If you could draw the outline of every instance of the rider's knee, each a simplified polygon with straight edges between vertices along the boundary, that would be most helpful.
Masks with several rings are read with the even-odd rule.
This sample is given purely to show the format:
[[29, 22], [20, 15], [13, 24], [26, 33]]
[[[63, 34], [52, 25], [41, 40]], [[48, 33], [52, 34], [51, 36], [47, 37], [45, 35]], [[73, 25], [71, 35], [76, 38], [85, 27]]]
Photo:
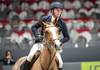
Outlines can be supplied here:
[[35, 56], [27, 56], [27, 59], [26, 60], [30, 62], [31, 62], [34, 57], [37, 58], [35, 57], [39, 57], [41, 52], [39, 51], [38, 51], [33, 55]]
[[31, 61], [33, 57], [31, 56], [29, 57], [27, 56], [26, 60], [30, 62], [31, 62]]
[[40, 56], [40, 53], [42, 52], [38, 51], [35, 53], [35, 56]]

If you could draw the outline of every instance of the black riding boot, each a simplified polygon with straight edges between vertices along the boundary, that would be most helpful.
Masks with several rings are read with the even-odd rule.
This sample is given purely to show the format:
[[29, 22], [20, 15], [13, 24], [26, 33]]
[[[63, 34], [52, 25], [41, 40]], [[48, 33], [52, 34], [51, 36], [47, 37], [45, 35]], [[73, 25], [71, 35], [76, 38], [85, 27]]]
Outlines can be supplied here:
[[30, 62], [26, 60], [23, 67], [23, 70], [30, 70]]
[[31, 62], [30, 62], [26, 60], [24, 65], [23, 70], [31, 70], [32, 65], [34, 64], [37, 58], [34, 56], [34, 57]]
[[24, 64], [23, 70], [30, 70], [32, 66], [38, 58], [40, 55], [40, 51], [37, 51], [37, 52], [32, 59], [32, 61], [30, 62], [26, 60], [25, 62], [25, 66]]
[[62, 68], [59, 68], [59, 70], [62, 70]]

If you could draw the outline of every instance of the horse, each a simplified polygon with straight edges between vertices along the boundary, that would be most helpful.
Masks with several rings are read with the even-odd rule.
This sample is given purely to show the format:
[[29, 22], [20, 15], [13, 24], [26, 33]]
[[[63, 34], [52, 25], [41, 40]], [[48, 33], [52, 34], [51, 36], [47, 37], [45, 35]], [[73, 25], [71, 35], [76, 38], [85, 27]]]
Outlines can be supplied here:
[[[57, 60], [56, 62], [56, 56], [55, 56], [57, 51], [59, 51], [58, 48], [59, 46], [60, 48], [61, 43], [60, 42], [60, 38], [59, 40], [60, 36], [60, 33], [59, 28], [54, 25], [53, 23], [49, 22], [42, 22], [43, 28], [43, 34], [44, 32], [43, 37], [43, 42], [42, 42], [44, 47], [41, 52], [40, 55], [32, 66], [31, 70], [58, 70], [58, 65], [59, 65]], [[17, 60], [15, 64], [12, 68], [12, 70], [20, 70], [20, 66], [23, 64], [26, 59], [27, 56], [23, 56], [25, 57], [22, 57], [18, 60]]]

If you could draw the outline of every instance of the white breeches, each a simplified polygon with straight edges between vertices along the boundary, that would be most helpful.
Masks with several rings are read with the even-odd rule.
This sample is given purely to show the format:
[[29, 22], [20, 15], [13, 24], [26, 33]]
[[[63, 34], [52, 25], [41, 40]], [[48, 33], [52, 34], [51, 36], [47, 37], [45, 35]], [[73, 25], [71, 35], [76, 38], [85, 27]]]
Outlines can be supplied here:
[[[42, 51], [44, 46], [43, 45], [42, 43], [37, 43], [33, 45], [28, 56], [27, 55], [27, 59], [30, 63], [32, 59], [36, 52], [39, 51], [41, 52]], [[59, 68], [62, 68], [63, 67], [63, 63], [59, 50], [56, 54], [57, 59], [58, 57], [59, 63]]]
[[56, 55], [57, 59], [58, 57], [59, 63], [59, 68], [62, 68], [63, 66], [63, 61], [61, 57], [60, 52], [57, 52]]
[[37, 43], [33, 45], [28, 56], [27, 55], [27, 60], [31, 62], [31, 61], [33, 57], [37, 51], [42, 51], [43, 47], [43, 44], [41, 43]]

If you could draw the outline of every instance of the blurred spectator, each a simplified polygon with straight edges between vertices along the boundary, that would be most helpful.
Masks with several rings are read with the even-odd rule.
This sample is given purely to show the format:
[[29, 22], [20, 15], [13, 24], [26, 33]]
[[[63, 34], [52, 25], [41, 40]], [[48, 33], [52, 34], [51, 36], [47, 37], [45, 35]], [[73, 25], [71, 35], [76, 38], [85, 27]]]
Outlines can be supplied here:
[[12, 32], [10, 38], [11, 36], [11, 42], [14, 43], [20, 43], [21, 42], [20, 39], [20, 35], [24, 34], [23, 33], [23, 28], [27, 25], [25, 23], [21, 21], [19, 17], [16, 15], [12, 18], [11, 24], [10, 22], [12, 28]]
[[20, 12], [20, 13], [19, 15], [20, 19], [25, 19], [28, 15], [27, 11], [26, 10], [22, 10], [24, 11]]
[[32, 35], [31, 29], [30, 31], [27, 27], [25, 28], [24, 29], [24, 33], [20, 36], [20, 40], [21, 42], [25, 40], [27, 41], [30, 46], [31, 44], [32, 46], [33, 42], [32, 38], [33, 40]]
[[85, 26], [90, 30], [92, 30], [94, 27], [95, 22], [91, 19], [89, 19], [85, 21]]
[[12, 3], [7, 7], [11, 10], [14, 10], [13, 4]]
[[73, 7], [72, 3], [68, 0], [66, 0], [62, 3], [64, 3], [64, 7], [65, 9], [69, 9], [73, 8]]
[[4, 11], [5, 7], [6, 9], [7, 7], [4, 3], [0, 3], [0, 11]]
[[3, 19], [7, 18], [8, 13], [9, 11], [6, 5], [2, 3], [0, 5], [0, 18]]
[[[93, 22], [91, 24], [94, 22], [86, 20], [80, 19], [76, 20], [73, 22], [73, 28], [75, 29], [72, 29], [70, 35], [73, 41], [73, 43], [74, 43], [76, 48], [79, 47], [77, 43], [77, 40], [81, 37], [83, 37], [85, 40], [86, 38], [85, 45], [86, 48], [90, 46], [89, 45], [88, 43], [91, 41], [92, 37], [91, 33], [90, 32], [90, 28], [92, 31], [93, 26], [89, 27], [91, 25], [88, 25], [88, 22]], [[86, 23], [87, 23], [87, 24], [86, 25]]]
[[100, 5], [100, 0], [96, 0], [95, 4], [98, 5]]
[[11, 24], [10, 26], [9, 22], [5, 25], [5, 29], [9, 32], [11, 29]]
[[33, 13], [30, 8], [29, 8], [22, 10], [19, 14], [19, 16], [21, 20], [29, 18], [34, 18], [33, 15]]
[[76, 42], [78, 38], [78, 34], [80, 34], [75, 30], [78, 29], [83, 25], [84, 25], [83, 21], [79, 19], [77, 20], [73, 20], [72, 23], [72, 28], [70, 32], [70, 36], [72, 40], [75, 45], [76, 49], [78, 46], [76, 43]]
[[11, 24], [12, 29], [16, 29], [20, 30], [24, 29], [22, 28], [26, 26], [26, 25], [20, 18], [18, 15], [14, 15], [11, 20], [10, 26]]
[[22, 21], [25, 22], [26, 25], [29, 30], [31, 30], [31, 28], [36, 22], [37, 24], [37, 20], [33, 19], [35, 20], [31, 19], [26, 19]]
[[13, 65], [15, 62], [14, 58], [13, 60], [12, 52], [9, 50], [8, 49], [5, 53], [4, 58], [2, 60], [3, 64], [6, 65]]
[[31, 4], [30, 7], [33, 11], [37, 10], [38, 8], [38, 2], [35, 2]]
[[95, 5], [90, 1], [88, 0], [86, 1], [82, 4], [86, 7], [93, 7]]
[[12, 1], [9, 6], [8, 6], [10, 10], [14, 10], [14, 11], [19, 8], [20, 8], [20, 6], [21, 0], [12, 0]]
[[71, 31], [73, 27], [72, 26], [72, 21], [74, 20], [70, 19], [65, 19], [66, 21], [66, 23], [68, 31], [69, 33]]
[[8, 15], [8, 19], [10, 20], [14, 17], [12, 16], [19, 15], [13, 10], [11, 10]]
[[21, 5], [21, 10], [22, 10], [19, 14], [20, 19], [24, 19], [28, 16], [28, 12], [26, 11], [30, 10], [29, 4], [27, 2], [23, 2]]
[[64, 9], [62, 14], [61, 17], [65, 19], [66, 17], [67, 19], [67, 14], [65, 13], [67, 13], [65, 9]]
[[95, 11], [95, 12], [97, 19], [100, 19], [100, 5], [98, 5]]
[[79, 1], [81, 0], [74, 0], [73, 4], [73, 8], [76, 9], [80, 9], [82, 6], [81, 2]]
[[25, 2], [24, 1], [21, 5], [21, 10], [28, 10], [29, 8], [29, 4]]
[[[10, 35], [9, 34], [10, 29], [11, 31], [11, 27], [8, 20], [5, 19], [0, 21], [0, 27], [1, 25], [0, 30], [1, 34], [0, 35], [3, 37]], [[4, 32], [5, 32], [5, 33], [4, 34]]]
[[39, 9], [43, 9], [46, 10], [44, 9], [48, 10], [49, 8], [49, 2], [46, 0], [41, 0], [39, 3]]
[[12, 19], [11, 25], [12, 23], [12, 30], [13, 28], [10, 38], [11, 38], [11, 42], [14, 43], [16, 43], [20, 45], [24, 40], [26, 40], [30, 43], [28, 44], [32, 44], [32, 38], [31, 31], [28, 29], [27, 24], [26, 25], [27, 21], [25, 24], [25, 22], [21, 20], [18, 16], [14, 16]]
[[78, 13], [79, 15], [79, 17], [91, 17], [91, 16], [95, 11], [95, 9], [93, 7], [93, 3], [89, 1], [86, 1], [85, 3], [84, 1], [83, 8], [80, 9]]
[[72, 23], [73, 29], [75, 29], [75, 30], [79, 28], [84, 25], [84, 22], [80, 19], [76, 19], [78, 20], [73, 20]]
[[66, 9], [66, 18], [75, 18], [76, 17], [74, 9]]
[[32, 10], [28, 9], [27, 11], [26, 9], [27, 15], [26, 19], [32, 18], [33, 20], [34, 18], [34, 12], [33, 14]]
[[72, 3], [68, 0], [65, 0], [64, 2], [64, 6], [65, 10], [63, 11], [64, 13], [63, 12], [62, 17], [67, 18], [75, 18], [76, 16], [75, 15], [75, 11], [74, 11]]
[[42, 11], [38, 11], [35, 16], [37, 20], [38, 18], [38, 21], [41, 17], [42, 16], [46, 14]]

